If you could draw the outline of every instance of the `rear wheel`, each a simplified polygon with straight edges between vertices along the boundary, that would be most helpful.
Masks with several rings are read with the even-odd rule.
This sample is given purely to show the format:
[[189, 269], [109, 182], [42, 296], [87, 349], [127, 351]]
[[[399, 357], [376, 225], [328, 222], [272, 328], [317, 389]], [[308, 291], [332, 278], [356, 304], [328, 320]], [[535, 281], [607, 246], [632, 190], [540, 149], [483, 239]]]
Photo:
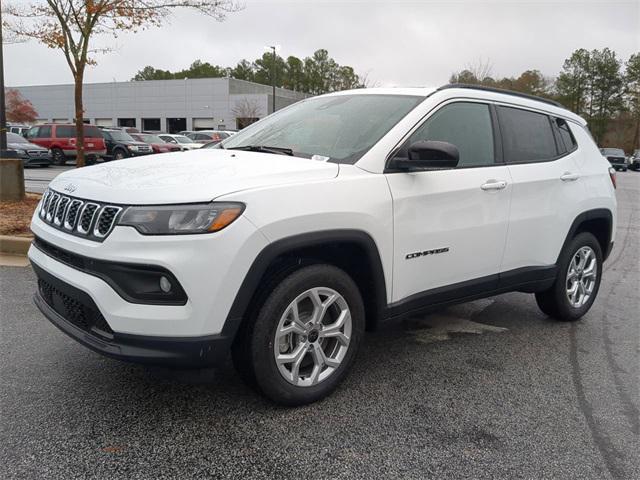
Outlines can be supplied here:
[[59, 148], [53, 148], [51, 151], [52, 160], [55, 165], [64, 165], [66, 162], [66, 158], [63, 151]]
[[536, 293], [536, 301], [541, 310], [548, 315], [561, 321], [574, 321], [583, 316], [591, 307], [598, 293], [602, 272], [602, 254], [600, 246], [596, 238], [590, 233], [585, 232], [577, 235], [562, 253], [558, 263], [558, 275], [552, 287], [544, 292]]
[[248, 382], [275, 402], [291, 406], [306, 404], [319, 400], [333, 391], [345, 377], [353, 363], [364, 332], [365, 323], [363, 302], [357, 287], [351, 278], [343, 271], [331, 265], [312, 265], [300, 269], [290, 274], [275, 286], [262, 305], [250, 327], [243, 330], [234, 349], [234, 362], [238, 370]]

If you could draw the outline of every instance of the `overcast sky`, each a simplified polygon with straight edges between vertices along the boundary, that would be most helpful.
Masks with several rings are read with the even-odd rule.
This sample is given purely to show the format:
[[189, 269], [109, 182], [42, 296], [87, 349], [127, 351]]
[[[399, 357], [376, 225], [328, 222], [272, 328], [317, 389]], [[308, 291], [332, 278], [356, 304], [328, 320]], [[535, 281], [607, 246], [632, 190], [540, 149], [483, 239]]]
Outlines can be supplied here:
[[[323, 47], [339, 63], [353, 66], [358, 74], [365, 74], [379, 86], [433, 86], [446, 83], [451, 73], [481, 60], [492, 64], [494, 76], [514, 76], [527, 69], [538, 69], [550, 77], [558, 74], [564, 60], [577, 48], [611, 48], [624, 60], [640, 49], [640, 0], [562, 0], [518, 0], [380, 1], [244, 0], [244, 10], [229, 15], [222, 24], [196, 13], [182, 11], [175, 14], [166, 26], [107, 40], [116, 48], [113, 53], [97, 57], [98, 65], [88, 69], [85, 82], [127, 81], [145, 65], [172, 70], [182, 69], [196, 59], [224, 66], [233, 66], [242, 58], [252, 60], [263, 54], [265, 44], [281, 45], [281, 56], [295, 55], [302, 58]], [[61, 53], [31, 42], [25, 44], [5, 45], [5, 79], [8, 86], [71, 83], [71, 75]]]

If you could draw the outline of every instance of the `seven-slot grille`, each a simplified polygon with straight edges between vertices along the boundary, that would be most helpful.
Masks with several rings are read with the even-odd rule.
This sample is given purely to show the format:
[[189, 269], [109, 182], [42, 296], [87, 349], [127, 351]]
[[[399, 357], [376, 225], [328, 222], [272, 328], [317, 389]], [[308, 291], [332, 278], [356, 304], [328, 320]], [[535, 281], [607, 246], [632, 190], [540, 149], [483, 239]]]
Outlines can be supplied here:
[[85, 237], [92, 240], [101, 241], [108, 236], [115, 224], [122, 207], [113, 205], [107, 205], [96, 202], [79, 199], [61, 194], [48, 188], [43, 197], [39, 209], [39, 217], [50, 225], [54, 227], [72, 234]]

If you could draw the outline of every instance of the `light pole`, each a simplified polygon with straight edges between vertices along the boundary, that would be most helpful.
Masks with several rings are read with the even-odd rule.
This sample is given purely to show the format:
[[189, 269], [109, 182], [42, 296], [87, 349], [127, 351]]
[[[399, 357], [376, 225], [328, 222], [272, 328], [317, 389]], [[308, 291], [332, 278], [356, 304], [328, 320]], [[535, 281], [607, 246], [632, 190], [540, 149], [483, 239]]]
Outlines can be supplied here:
[[273, 50], [273, 57], [271, 69], [272, 89], [272, 113], [276, 112], [276, 79], [275, 75], [276, 69], [276, 46], [269, 46], [267, 47]]

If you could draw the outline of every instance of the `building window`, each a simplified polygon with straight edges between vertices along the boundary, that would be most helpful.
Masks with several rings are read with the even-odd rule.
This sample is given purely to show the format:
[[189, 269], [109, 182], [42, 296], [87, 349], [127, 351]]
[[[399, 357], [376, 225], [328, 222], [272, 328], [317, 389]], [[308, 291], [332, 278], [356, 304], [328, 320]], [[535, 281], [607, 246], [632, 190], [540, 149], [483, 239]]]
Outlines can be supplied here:
[[129, 127], [136, 128], [136, 119], [134, 118], [118, 118], [117, 122], [119, 127]]
[[167, 118], [167, 129], [168, 133], [178, 133], [186, 130], [187, 128], [186, 118]]
[[145, 131], [154, 131], [156, 132], [161, 131], [161, 120], [158, 118], [143, 118], [142, 121], [142, 130]]

